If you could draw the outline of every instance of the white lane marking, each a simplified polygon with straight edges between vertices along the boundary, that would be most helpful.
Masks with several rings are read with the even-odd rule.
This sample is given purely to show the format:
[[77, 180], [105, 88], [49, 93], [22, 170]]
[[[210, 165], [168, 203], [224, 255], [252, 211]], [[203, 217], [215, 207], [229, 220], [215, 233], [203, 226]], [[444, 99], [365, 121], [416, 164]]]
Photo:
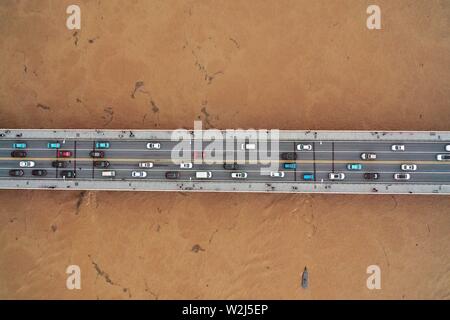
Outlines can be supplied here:
[[[177, 171], [181, 173], [194, 173], [198, 171], [207, 171], [225, 173], [239, 172], [256, 173], [260, 173], [260, 170], [248, 170], [242, 169], [232, 170], [200, 168], [196, 169], [179, 169], [179, 167], [168, 167], [164, 169], [151, 168], [151, 169], [142, 168], [135, 166], [137, 167], [116, 168], [112, 167], [104, 168], [99, 168], [95, 167], [95, 172], [108, 171], [145, 171], [149, 173], [154, 172], [158, 172]], [[448, 171], [393, 171], [371, 170], [356, 170], [352, 171], [346, 170], [336, 170], [336, 171], [348, 174], [361, 174], [374, 172], [382, 174], [408, 173], [412, 175], [419, 174], [450, 174], [450, 170]], [[18, 170], [20, 169], [25, 171], [40, 170], [44, 170], [51, 171], [57, 169], [52, 167], [50, 168], [35, 167], [29, 168], [12, 167], [8, 168], [0, 168], [0, 170]], [[76, 167], [77, 171], [91, 172], [93, 167]], [[312, 173], [314, 170], [297, 170], [297, 174]], [[59, 168], [59, 170], [73, 171], [74, 170], [73, 166], [64, 168]], [[316, 170], [316, 173], [330, 173], [332, 170]], [[284, 170], [284, 174], [293, 174], [296, 172]], [[274, 177], [274, 179], [283, 179], [279, 177]], [[261, 174], [260, 176], [265, 176]]]
[[[106, 158], [59, 158], [59, 160], [72, 163], [73, 161], [92, 163], [92, 161], [109, 161], [114, 163], [121, 162], [131, 162], [138, 163], [143, 161], [148, 162], [154, 162], [159, 164], [163, 163], [174, 164], [171, 159], [157, 158], [142, 158], [134, 159], [112, 158], [104, 157]], [[367, 165], [396, 165], [407, 164], [430, 165], [450, 165], [450, 161], [424, 160], [409, 160], [403, 159], [401, 160], [385, 160], [363, 161], [358, 161], [362, 164]], [[277, 159], [271, 162], [277, 162], [281, 163], [290, 162], [294, 162], [298, 164], [310, 164], [315, 163], [319, 165], [330, 164], [334, 162], [329, 159], [307, 159], [294, 160], [290, 161]], [[42, 161], [54, 161], [58, 158], [28, 157], [24, 158], [0, 157], [0, 161], [21, 161], [25, 160]], [[240, 165], [259, 165], [264, 166], [268, 164], [268, 161], [262, 160], [252, 161], [255, 163], [249, 163], [253, 160], [247, 160], [247, 162]], [[335, 159], [334, 164], [345, 164], [354, 163], [357, 161], [349, 159], [343, 160]], [[210, 164], [205, 162], [201, 165], [221, 165], [224, 163], [216, 163]], [[208, 159], [204, 160], [208, 162]]]
[[[49, 180], [66, 182], [67, 181], [86, 181], [109, 182], [127, 181], [134, 182], [132, 181], [151, 182], [176, 182], [215, 183], [219, 182], [238, 183], [244, 183], [248, 184], [255, 183], [273, 183], [275, 180], [255, 180], [255, 181], [244, 179], [241, 180], [237, 179], [221, 180], [212, 178], [208, 180], [204, 179], [186, 180], [188, 179], [160, 179], [162, 178], [154, 179], [144, 178], [140, 179], [118, 178], [113, 178], [105, 177], [101, 179], [96, 178], [92, 179], [79, 177], [74, 179], [52, 178], [34, 178], [26, 177], [28, 178], [20, 177], [15, 178], [9, 177], [0, 177], [0, 180], [26, 181], [41, 180]], [[390, 185], [394, 184], [415, 185], [429, 184], [436, 185], [446, 185], [450, 183], [445, 181], [416, 181], [412, 180], [406, 181], [395, 181], [359, 180], [355, 180], [335, 181], [327, 180], [326, 184], [352, 184], [369, 185], [373, 184], [378, 185]], [[320, 182], [299, 180], [300, 181], [277, 181], [287, 184], [309, 184], [314, 185]], [[48, 189], [47, 187], [37, 188], [40, 189]], [[185, 191], [180, 189], [176, 189], [176, 191]], [[83, 190], [83, 188], [75, 188], [78, 189]], [[28, 189], [26, 188], [18, 188], [21, 189]], [[132, 190], [132, 187], [128, 188]], [[101, 188], [97, 190], [102, 190]]]
[[[402, 155], [409, 154], [444, 154], [449, 152], [444, 150], [432, 151], [407, 151], [397, 152], [386, 150], [387, 151], [382, 151], [373, 150], [375, 151], [355, 150], [335, 150], [334, 153], [354, 153], [358, 154], [363, 153], [374, 153]], [[151, 153], [166, 152], [171, 152], [173, 149], [161, 149], [157, 150], [141, 149], [113, 149], [102, 149], [105, 153], [124, 152], [147, 152]], [[48, 151], [52, 152], [52, 149], [28, 148], [23, 150], [28, 152], [35, 151]], [[215, 152], [224, 152], [222, 153], [241, 151], [239, 150], [224, 150], [215, 150]], [[315, 153], [332, 153], [332, 150], [316, 150]], [[312, 154], [313, 151], [296, 151], [297, 153], [302, 154]], [[87, 151], [89, 152], [93, 150], [92, 148], [88, 149], [82, 149], [77, 148], [77, 153], [80, 151]], [[17, 149], [7, 148], [0, 148], [0, 150], [13, 151]], [[60, 151], [73, 151], [73, 149], [69, 148], [62, 149], [61, 147]], [[201, 152], [205, 150], [190, 150], [193, 152]], [[279, 153], [292, 152], [288, 150], [286, 151], [279, 151]], [[249, 152], [256, 152], [259, 150], [249, 150]]]

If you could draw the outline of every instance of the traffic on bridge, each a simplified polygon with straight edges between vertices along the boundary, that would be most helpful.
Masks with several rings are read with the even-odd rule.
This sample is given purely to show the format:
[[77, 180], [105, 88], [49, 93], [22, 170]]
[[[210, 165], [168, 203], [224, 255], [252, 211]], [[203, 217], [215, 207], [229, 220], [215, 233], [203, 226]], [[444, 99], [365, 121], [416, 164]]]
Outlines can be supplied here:
[[[137, 138], [105, 139], [76, 139], [64, 136], [59, 139], [24, 138], [21, 136], [16, 138], [2, 137], [0, 141], [0, 180], [52, 181], [56, 180], [71, 181], [92, 181], [105, 182], [112, 181], [193, 182], [207, 183], [212, 182], [237, 184], [246, 183], [255, 183], [325, 184], [329, 185], [342, 184], [412, 184], [416, 185], [425, 184], [443, 185], [450, 184], [450, 142], [440, 141], [394, 140], [319, 140], [280, 139], [276, 157], [277, 167], [262, 173], [267, 166], [259, 157], [259, 142], [236, 143], [231, 151], [226, 149], [225, 141], [221, 149], [213, 151], [222, 155], [228, 153], [227, 157], [221, 156], [221, 160], [209, 165], [207, 148], [210, 142], [202, 141], [199, 148], [193, 148], [182, 162], [173, 161], [172, 154], [174, 147], [180, 142], [169, 139], [141, 139]], [[239, 152], [244, 154], [245, 161], [240, 161]]]

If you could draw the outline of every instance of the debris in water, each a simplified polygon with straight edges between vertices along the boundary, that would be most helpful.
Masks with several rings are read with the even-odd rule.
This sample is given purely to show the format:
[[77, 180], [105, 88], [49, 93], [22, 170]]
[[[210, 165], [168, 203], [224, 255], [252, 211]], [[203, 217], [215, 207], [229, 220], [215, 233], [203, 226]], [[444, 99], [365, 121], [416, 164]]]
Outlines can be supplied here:
[[308, 271], [306, 265], [302, 274], [302, 288], [306, 289], [308, 286]]

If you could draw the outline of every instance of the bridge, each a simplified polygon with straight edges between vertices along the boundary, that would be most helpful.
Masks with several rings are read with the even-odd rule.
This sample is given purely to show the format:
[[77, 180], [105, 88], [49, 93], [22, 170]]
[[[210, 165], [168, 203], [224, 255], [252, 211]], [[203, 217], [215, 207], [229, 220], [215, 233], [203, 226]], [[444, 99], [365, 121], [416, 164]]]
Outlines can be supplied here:
[[[156, 191], [247, 192], [312, 193], [417, 194], [450, 194], [450, 161], [445, 159], [450, 153], [450, 132], [434, 131], [377, 131], [279, 131], [279, 142], [276, 157], [278, 162], [276, 170], [262, 174], [261, 169], [268, 164], [258, 163], [259, 142], [244, 149], [237, 143], [235, 150], [227, 150], [225, 143], [219, 152], [230, 153], [236, 158], [239, 151], [249, 159], [244, 163], [237, 162], [234, 167], [224, 167], [224, 162], [208, 164], [205, 150], [210, 142], [203, 140], [198, 143], [197, 139], [203, 132], [187, 131], [192, 147], [183, 169], [172, 157], [173, 151], [179, 142], [173, 140], [173, 130], [161, 130], [11, 129], [0, 129], [0, 189], [95, 190]], [[139, 167], [140, 162], [152, 167]], [[94, 159], [92, 152], [100, 152]], [[363, 159], [362, 154], [374, 160]], [[236, 177], [233, 173], [241, 173], [240, 178]], [[152, 148], [148, 148], [147, 143], [153, 143]]]

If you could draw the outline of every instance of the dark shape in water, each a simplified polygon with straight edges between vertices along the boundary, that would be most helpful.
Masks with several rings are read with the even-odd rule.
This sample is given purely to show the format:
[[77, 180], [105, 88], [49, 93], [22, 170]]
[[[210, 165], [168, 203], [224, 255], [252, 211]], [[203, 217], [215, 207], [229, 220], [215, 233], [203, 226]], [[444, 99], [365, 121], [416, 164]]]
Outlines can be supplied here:
[[306, 265], [302, 274], [302, 288], [306, 289], [308, 286], [308, 271]]

